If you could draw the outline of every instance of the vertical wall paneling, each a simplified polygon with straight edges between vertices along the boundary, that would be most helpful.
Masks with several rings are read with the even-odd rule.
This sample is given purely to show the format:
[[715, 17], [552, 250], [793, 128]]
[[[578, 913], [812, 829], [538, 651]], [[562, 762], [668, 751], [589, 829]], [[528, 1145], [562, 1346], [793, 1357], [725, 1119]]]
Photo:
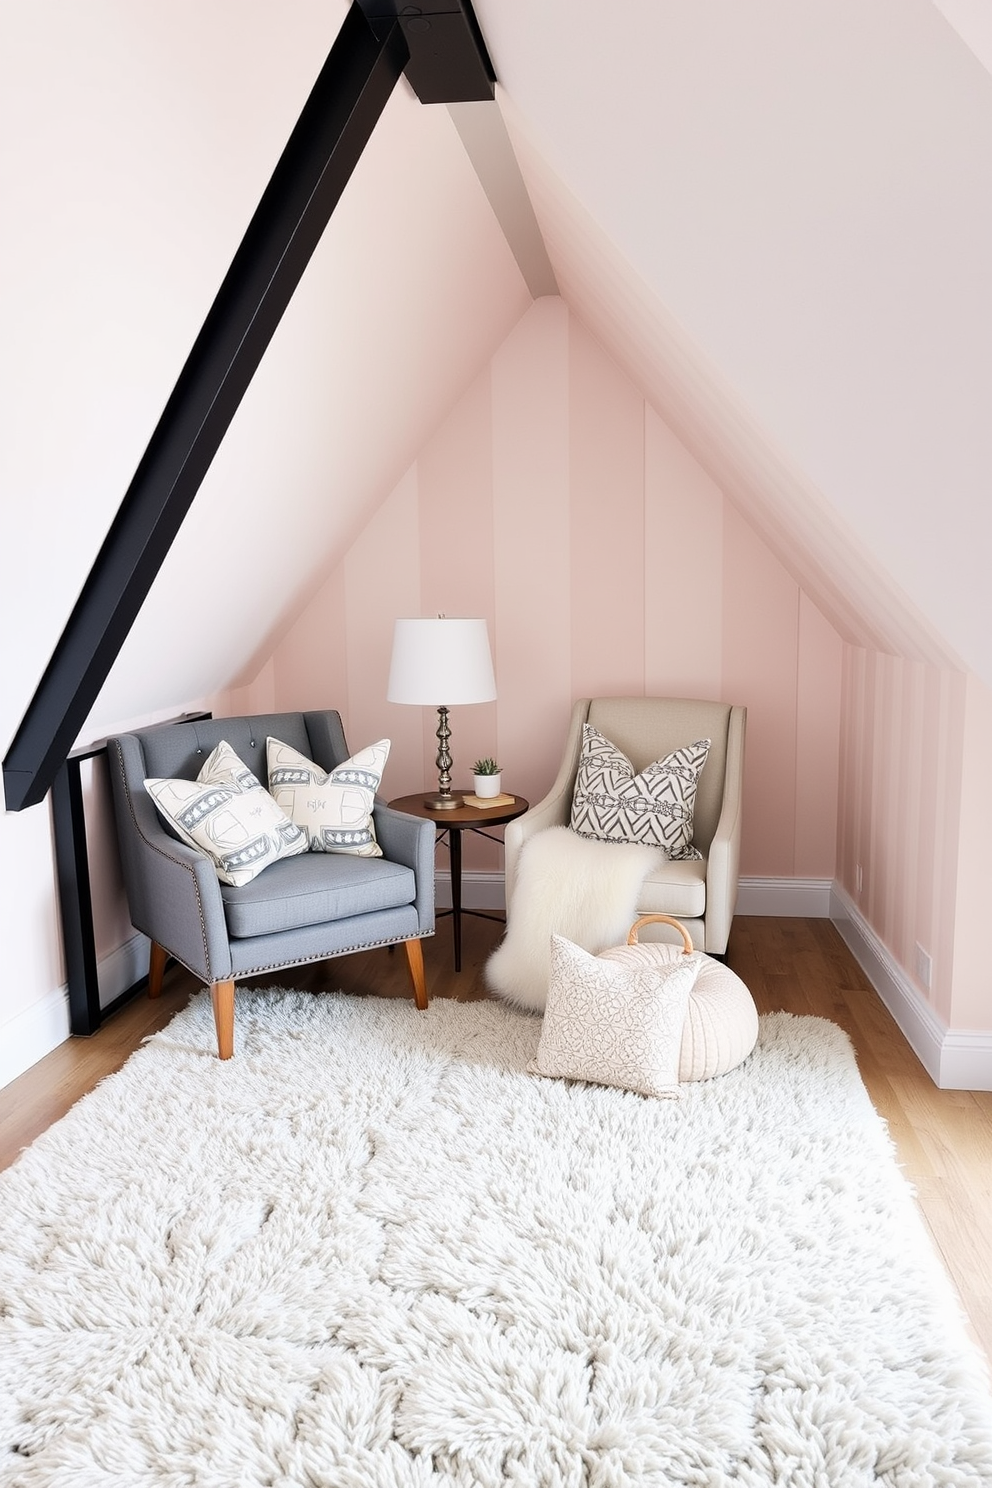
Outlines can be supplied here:
[[961, 792], [960, 834], [955, 911], [956, 933], [949, 1022], [955, 1027], [982, 1030], [992, 1028], [992, 959], [989, 955], [989, 907], [992, 902], [992, 857], [990, 853], [987, 815], [989, 762], [992, 757], [992, 691], [972, 675], [967, 682], [965, 705], [965, 729]]
[[645, 682], [643, 638], [645, 567], [653, 568], [652, 555], [645, 552], [644, 495], [644, 399], [575, 317], [570, 320], [569, 353], [569, 439], [572, 653], [572, 691], [575, 696], [643, 694]]
[[746, 703], [748, 710], [741, 862], [742, 875], [794, 875], [795, 831], [799, 588], [730, 502], [725, 509], [724, 546], [724, 694], [729, 701]]
[[[490, 367], [486, 366], [418, 457], [420, 533], [421, 614], [426, 617], [442, 613], [452, 617], [486, 617], [495, 660], [493, 518], [493, 416]], [[472, 789], [471, 767], [476, 757], [500, 754], [497, 733], [498, 702], [452, 707], [450, 716], [453, 788]], [[495, 871], [498, 866], [498, 848], [484, 838], [463, 834], [464, 871]], [[436, 779], [437, 717], [424, 710], [425, 756]], [[501, 691], [497, 669], [497, 694]]]
[[723, 624], [723, 494], [650, 405], [645, 407], [644, 620], [645, 691], [648, 695], [723, 698], [722, 634]]
[[538, 299], [497, 352], [492, 364], [495, 609], [496, 668], [499, 681], [499, 751], [510, 772], [507, 784], [534, 802], [547, 791], [557, 772], [572, 702], [571, 578], [568, 440], [569, 436], [568, 377], [569, 314], [564, 304], [554, 297]]
[[813, 602], [800, 592], [797, 685], [795, 869], [797, 877], [833, 878], [837, 870], [839, 737], [843, 647], [838, 635]]

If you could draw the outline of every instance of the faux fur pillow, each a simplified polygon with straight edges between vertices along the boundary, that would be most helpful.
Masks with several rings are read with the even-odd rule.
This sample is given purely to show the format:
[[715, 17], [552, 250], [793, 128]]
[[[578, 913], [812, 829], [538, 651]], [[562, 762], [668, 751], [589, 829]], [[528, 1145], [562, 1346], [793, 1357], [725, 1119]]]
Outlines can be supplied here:
[[504, 938], [485, 964], [485, 980], [490, 990], [505, 1000], [534, 1012], [544, 1009], [549, 986], [551, 936], [557, 932], [592, 953], [623, 943], [636, 916], [637, 899], [644, 878], [664, 861], [661, 849], [635, 844], [601, 842], [579, 836], [566, 826], [556, 826], [538, 832], [525, 841], [520, 855]]
[[711, 741], [707, 739], [695, 741], [650, 764], [637, 775], [628, 757], [589, 723], [583, 726], [582, 748], [573, 794], [570, 827], [580, 835], [606, 841], [634, 842], [662, 847], [671, 860], [699, 859], [702, 855], [692, 846], [693, 814], [698, 777], [706, 761]]

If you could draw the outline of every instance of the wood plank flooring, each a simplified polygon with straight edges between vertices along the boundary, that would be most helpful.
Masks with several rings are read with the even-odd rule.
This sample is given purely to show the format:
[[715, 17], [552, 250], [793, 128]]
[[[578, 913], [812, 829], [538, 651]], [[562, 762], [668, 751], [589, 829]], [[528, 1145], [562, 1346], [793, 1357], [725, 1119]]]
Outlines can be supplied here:
[[[739, 917], [734, 924], [727, 960], [750, 987], [760, 1012], [785, 1011], [828, 1018], [843, 1027], [852, 1039], [861, 1073], [874, 1105], [888, 1123], [904, 1173], [916, 1190], [919, 1206], [968, 1315], [973, 1335], [992, 1360], [992, 1093], [937, 1091], [831, 924], [826, 920]], [[93, 1037], [71, 1039], [0, 1092], [0, 1169], [14, 1161], [20, 1151], [108, 1074], [120, 1067], [135, 1048], [183, 1007], [197, 986], [185, 971], [175, 967], [167, 973], [162, 997], [154, 1003], [141, 996], [120, 1010]], [[458, 975], [453, 972], [449, 920], [440, 919], [436, 938], [425, 942], [425, 963], [431, 996], [473, 1000], [486, 996], [481, 971], [502, 930], [498, 923], [468, 915], [463, 921], [463, 967]], [[302, 988], [336, 987], [356, 996], [411, 996], [404, 954], [377, 950], [283, 974], [281, 984]]]

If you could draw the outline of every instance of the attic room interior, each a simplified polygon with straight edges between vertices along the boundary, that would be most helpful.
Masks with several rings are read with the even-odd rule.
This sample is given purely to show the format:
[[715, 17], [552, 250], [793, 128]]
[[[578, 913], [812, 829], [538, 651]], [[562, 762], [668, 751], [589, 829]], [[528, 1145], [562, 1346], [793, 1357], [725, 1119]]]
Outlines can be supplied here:
[[[507, 791], [539, 803], [554, 782], [576, 699], [690, 698], [747, 707], [739, 875], [727, 964], [750, 982], [762, 1016], [781, 1008], [859, 1024], [858, 1058], [983, 1348], [992, 1349], [987, 1233], [992, 1203], [992, 977], [984, 932], [992, 889], [987, 763], [992, 754], [992, 419], [992, 11], [985, 0], [873, 0], [796, 8], [782, 0], [690, 7], [630, 0], [616, 13], [550, 0], [472, 0], [495, 79], [491, 99], [424, 103], [408, 74], [393, 86], [124, 635], [69, 742], [83, 754], [109, 737], [182, 717], [233, 718], [338, 709], [350, 748], [389, 740], [382, 796], [403, 800], [436, 784], [436, 711], [388, 699], [394, 625], [401, 616], [476, 616], [487, 622], [497, 698], [452, 710], [455, 786], [468, 789], [473, 759], [495, 756]], [[315, 80], [355, 11], [345, 0], [63, 7], [44, 0], [5, 13], [0, 51], [6, 263], [2, 477], [6, 515], [2, 727], [7, 762], [86, 582]], [[3, 935], [9, 977], [0, 998], [0, 1103], [71, 1051], [132, 1028], [117, 1063], [187, 1004], [194, 981], [177, 967], [159, 1009], [132, 993], [148, 972], [149, 942], [130, 921], [105, 758], [80, 766], [98, 1003], [109, 1016], [89, 1040], [73, 1037], [51, 797], [0, 817]], [[505, 902], [502, 843], [475, 836], [465, 842], [462, 887], [467, 915], [464, 967], [455, 970], [446, 918], [424, 947], [432, 1005], [481, 1000]], [[380, 948], [305, 969], [282, 987], [381, 991], [391, 1013], [410, 1000], [404, 960]], [[437, 854], [438, 910], [451, 903], [449, 856]], [[929, 1092], [940, 1106], [939, 1160], [928, 1148]], [[415, 14], [465, 15], [457, 0]]]

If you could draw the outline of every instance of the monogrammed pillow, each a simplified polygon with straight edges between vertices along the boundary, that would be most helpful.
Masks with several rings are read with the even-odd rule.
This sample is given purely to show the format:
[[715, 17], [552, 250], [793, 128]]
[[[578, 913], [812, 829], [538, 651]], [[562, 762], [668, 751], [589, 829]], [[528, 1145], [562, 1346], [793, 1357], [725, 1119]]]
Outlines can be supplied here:
[[143, 781], [162, 817], [184, 842], [210, 855], [221, 882], [243, 887], [274, 861], [307, 851], [307, 835], [288, 818], [229, 744], [222, 740], [208, 757], [196, 780], [151, 778]]
[[693, 816], [697, 782], [709, 752], [710, 739], [695, 741], [650, 764], [639, 775], [625, 754], [590, 724], [584, 724], [580, 759], [573, 794], [570, 825], [579, 835], [607, 841], [633, 842], [662, 847], [670, 859], [699, 859], [702, 855], [692, 846]]
[[373, 807], [390, 749], [390, 740], [384, 739], [362, 750], [328, 772], [290, 746], [270, 737], [267, 741], [267, 766], [269, 790], [278, 804], [306, 834], [310, 850], [364, 856], [383, 856], [374, 831]]
[[600, 959], [560, 935], [552, 935], [549, 995], [536, 1058], [529, 1066], [530, 1073], [594, 1082], [657, 1097], [679, 1097], [679, 1058], [688, 1002], [700, 959], [697, 954], [682, 957], [666, 966], [633, 969]]

